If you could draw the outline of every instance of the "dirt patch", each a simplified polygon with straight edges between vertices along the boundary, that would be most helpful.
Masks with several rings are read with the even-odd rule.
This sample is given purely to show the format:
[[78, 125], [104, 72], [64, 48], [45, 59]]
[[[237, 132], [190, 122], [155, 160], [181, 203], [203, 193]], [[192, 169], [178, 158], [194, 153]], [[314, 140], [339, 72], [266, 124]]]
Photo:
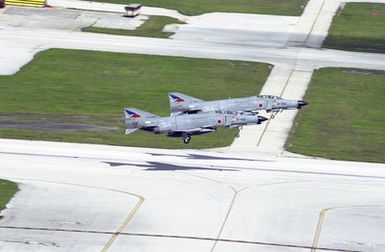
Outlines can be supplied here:
[[385, 73], [378, 71], [359, 70], [344, 70], [341, 72], [346, 73], [353, 74], [357, 74], [374, 75], [381, 75]]
[[109, 118], [99, 117], [84, 115], [57, 115], [59, 116], [46, 115], [8, 114], [0, 114], [0, 128], [10, 128], [28, 130], [53, 131], [56, 132], [70, 132], [93, 131], [115, 131], [121, 129], [118, 127], [120, 123], [123, 124], [122, 118]]
[[0, 128], [12, 128], [28, 130], [54, 131], [57, 132], [68, 132], [91, 131], [112, 131], [120, 129], [117, 127], [110, 127], [97, 125], [79, 124], [64, 124], [66, 123], [57, 124], [51, 123], [53, 124], [27, 123], [0, 123]]

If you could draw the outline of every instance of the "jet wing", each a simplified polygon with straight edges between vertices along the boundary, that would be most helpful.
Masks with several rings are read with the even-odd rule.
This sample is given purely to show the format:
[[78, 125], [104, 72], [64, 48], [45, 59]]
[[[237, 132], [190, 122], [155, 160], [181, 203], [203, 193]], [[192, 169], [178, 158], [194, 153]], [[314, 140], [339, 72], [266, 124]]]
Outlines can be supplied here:
[[244, 114], [255, 115], [259, 113], [258, 111], [254, 110], [255, 111], [251, 110], [244, 110], [240, 111], [237, 111], [237, 113], [242, 114], [243, 113]]
[[189, 110], [183, 111], [173, 112], [169, 115], [172, 116], [176, 116], [188, 114], [196, 114], [204, 111], [201, 109], [195, 109], [193, 110]]
[[192, 134], [195, 133], [206, 133], [215, 131], [215, 128], [214, 128], [210, 126], [211, 127], [202, 127], [193, 129], [183, 130], [179, 130], [175, 132], [186, 133]]

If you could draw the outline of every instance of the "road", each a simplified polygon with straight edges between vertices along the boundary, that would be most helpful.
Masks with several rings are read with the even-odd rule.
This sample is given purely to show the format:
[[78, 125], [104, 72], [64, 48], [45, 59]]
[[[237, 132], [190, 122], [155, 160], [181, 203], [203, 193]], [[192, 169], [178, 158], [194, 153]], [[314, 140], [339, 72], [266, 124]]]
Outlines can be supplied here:
[[290, 64], [294, 64], [299, 68], [306, 69], [325, 67], [351, 67], [385, 70], [385, 55], [372, 53], [349, 52], [326, 49], [321, 50], [308, 48], [263, 48], [221, 44], [202, 43], [176, 40], [121, 36], [74, 32], [53, 30], [49, 32], [37, 29], [32, 30], [12, 28], [12, 29], [3, 28], [0, 32], [1, 40], [5, 40], [9, 43], [20, 43], [22, 40], [24, 45], [31, 45], [30, 48], [35, 52], [52, 48], [76, 49], [106, 51], [126, 53], [131, 53], [150, 54], [172, 56], [181, 56], [197, 58], [206, 58], [223, 59], [240, 60], [264, 62], [275, 64], [283, 63]]

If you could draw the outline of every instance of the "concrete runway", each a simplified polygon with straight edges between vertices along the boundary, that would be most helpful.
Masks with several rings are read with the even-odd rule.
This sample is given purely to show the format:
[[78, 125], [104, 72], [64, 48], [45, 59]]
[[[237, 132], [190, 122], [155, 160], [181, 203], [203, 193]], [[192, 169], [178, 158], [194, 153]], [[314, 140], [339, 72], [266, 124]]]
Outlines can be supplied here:
[[0, 177], [19, 182], [22, 188], [9, 205], [0, 224], [0, 250], [9, 251], [125, 251], [209, 251], [310, 251], [313, 246], [319, 251], [383, 251], [385, 247], [383, 236], [385, 207], [385, 165], [353, 162], [343, 162], [302, 158], [278, 158], [264, 155], [236, 156], [195, 151], [164, 150], [15, 140], [0, 140]]

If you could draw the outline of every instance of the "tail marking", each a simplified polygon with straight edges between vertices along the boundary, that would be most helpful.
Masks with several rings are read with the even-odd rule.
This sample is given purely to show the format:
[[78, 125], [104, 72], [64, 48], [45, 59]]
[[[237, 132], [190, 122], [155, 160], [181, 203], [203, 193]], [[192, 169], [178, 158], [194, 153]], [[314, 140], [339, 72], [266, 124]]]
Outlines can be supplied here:
[[125, 111], [127, 114], [128, 115], [132, 118], [138, 118], [142, 117], [138, 114], [127, 109], [125, 109]]
[[171, 94], [170, 95], [171, 99], [175, 102], [179, 102], [177, 103], [181, 102], [184, 102], [184, 99], [175, 95]]

